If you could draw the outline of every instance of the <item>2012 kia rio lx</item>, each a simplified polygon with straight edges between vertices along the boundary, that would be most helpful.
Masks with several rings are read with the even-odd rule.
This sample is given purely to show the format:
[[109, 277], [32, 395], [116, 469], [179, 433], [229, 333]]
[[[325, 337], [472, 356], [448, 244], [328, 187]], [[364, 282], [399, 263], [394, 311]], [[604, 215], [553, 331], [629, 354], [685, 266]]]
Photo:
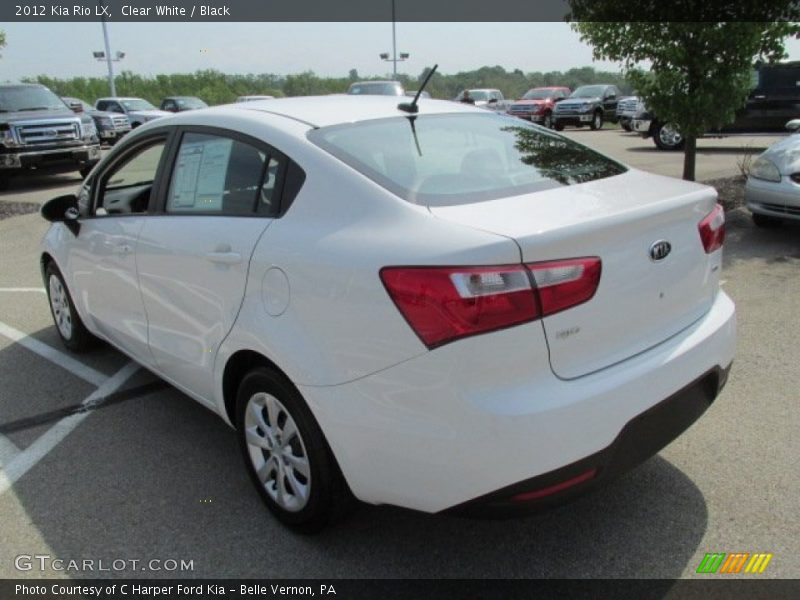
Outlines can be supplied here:
[[341, 515], [354, 498], [432, 512], [520, 513], [566, 501], [651, 456], [696, 421], [723, 387], [735, 351], [735, 308], [719, 285], [725, 220], [713, 188], [634, 170], [551, 131], [523, 121], [450, 102], [423, 99], [416, 114], [399, 109], [397, 98], [331, 96], [272, 100], [193, 111], [143, 125], [110, 152], [74, 195], [55, 198], [41, 210], [53, 223], [42, 243], [41, 264], [57, 330], [68, 348], [82, 350], [101, 337], [235, 426], [249, 474], [270, 510], [284, 523], [311, 532]]

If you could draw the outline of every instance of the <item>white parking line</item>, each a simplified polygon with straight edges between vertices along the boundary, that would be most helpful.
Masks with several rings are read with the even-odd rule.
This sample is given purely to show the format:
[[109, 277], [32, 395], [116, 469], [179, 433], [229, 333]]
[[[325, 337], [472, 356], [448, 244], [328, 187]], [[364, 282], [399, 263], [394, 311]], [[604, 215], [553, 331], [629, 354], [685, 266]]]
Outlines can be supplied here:
[[45, 294], [46, 292], [45, 288], [31, 287], [6, 287], [4, 288], [0, 288], [0, 292], [33, 292]]
[[[25, 474], [43, 458], [84, 420], [91, 413], [87, 411], [73, 414], [60, 420], [29, 446], [23, 450], [5, 466], [0, 471], [0, 495], [9, 490], [17, 480]], [[103, 398], [117, 391], [140, 367], [134, 362], [129, 362], [116, 373], [108, 379], [82, 402], [83, 406], [93, 405]]]
[[65, 369], [95, 386], [100, 386], [106, 381], [107, 376], [75, 359], [36, 339], [0, 321], [0, 334]]
[[0, 434], [0, 468], [8, 464], [18, 455], [20, 451], [13, 442], [4, 435]]

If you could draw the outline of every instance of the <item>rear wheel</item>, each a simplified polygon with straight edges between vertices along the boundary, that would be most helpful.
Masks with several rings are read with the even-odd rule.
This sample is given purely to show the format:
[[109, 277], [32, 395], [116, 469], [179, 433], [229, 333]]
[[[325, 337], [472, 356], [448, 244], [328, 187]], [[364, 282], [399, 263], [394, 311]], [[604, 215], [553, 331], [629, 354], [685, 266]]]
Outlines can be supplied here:
[[684, 140], [676, 124], [672, 123], [664, 123], [657, 125], [653, 134], [653, 138], [656, 145], [659, 149], [671, 151], [680, 150], [684, 144]]
[[598, 130], [602, 128], [603, 124], [603, 116], [602, 111], [598, 110], [594, 112], [590, 126], [591, 130]]
[[764, 228], [776, 228], [782, 226], [783, 222], [780, 218], [770, 216], [756, 213], [752, 213], [752, 219], [754, 223], [757, 227]]
[[270, 511], [283, 523], [302, 532], [313, 533], [345, 515], [353, 505], [353, 498], [320, 428], [299, 392], [285, 377], [267, 367], [259, 367], [251, 371], [241, 382], [237, 396], [236, 423], [240, 445], [250, 477]]
[[77, 312], [62, 275], [54, 263], [50, 261], [45, 270], [45, 279], [47, 283], [47, 292], [51, 311], [59, 336], [66, 347], [75, 352], [82, 352], [92, 348], [98, 340], [86, 328]]

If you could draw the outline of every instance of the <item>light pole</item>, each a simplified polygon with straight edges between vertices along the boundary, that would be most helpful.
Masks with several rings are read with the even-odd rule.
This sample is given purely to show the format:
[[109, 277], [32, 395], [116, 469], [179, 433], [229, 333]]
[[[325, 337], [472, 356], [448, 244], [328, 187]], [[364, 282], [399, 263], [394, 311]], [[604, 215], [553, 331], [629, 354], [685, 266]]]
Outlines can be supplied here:
[[392, 57], [389, 59], [389, 53], [381, 53], [380, 58], [385, 61], [393, 63], [393, 76], [395, 80], [397, 77], [397, 63], [405, 61], [410, 57], [410, 53], [401, 53], [398, 59], [396, 40], [396, 23], [395, 0], [391, 0], [392, 12]]
[[[101, 21], [104, 39], [105, 52], [96, 51], [92, 53], [97, 60], [106, 60], [107, 64], [110, 92], [112, 97], [116, 97], [116, 92], [114, 79], [113, 62], [117, 62], [124, 58], [125, 53], [117, 51], [115, 57], [112, 57], [105, 15], [105, 11], [102, 11]], [[104, 4], [104, 0], [98, 0], [98, 6], [102, 7]]]

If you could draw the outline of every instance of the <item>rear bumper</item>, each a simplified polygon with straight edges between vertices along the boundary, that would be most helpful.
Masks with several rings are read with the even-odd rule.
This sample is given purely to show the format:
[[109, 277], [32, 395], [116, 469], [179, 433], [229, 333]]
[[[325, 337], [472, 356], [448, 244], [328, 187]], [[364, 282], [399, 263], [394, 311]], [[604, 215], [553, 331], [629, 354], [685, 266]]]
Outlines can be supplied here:
[[[319, 422], [354, 494], [364, 502], [392, 504], [429, 512], [439, 512], [491, 497], [518, 484], [530, 491], [530, 479], [536, 485], [570, 473], [588, 461], [598, 469], [598, 481], [626, 465], [612, 468], [608, 453], [631, 421], [710, 373], [723, 373], [733, 361], [736, 333], [735, 306], [723, 291], [719, 291], [711, 309], [697, 322], [652, 349], [594, 373], [568, 381], [557, 378], [551, 370], [542, 325], [536, 322], [449, 344], [359, 380], [336, 386], [298, 386]], [[677, 426], [664, 440], [642, 444], [636, 460], [643, 460], [683, 430]], [[687, 408], [690, 424], [701, 413], [694, 404]], [[671, 413], [681, 413], [684, 400], [671, 401]]]
[[730, 368], [715, 367], [681, 390], [630, 420], [610, 446], [592, 455], [561, 468], [515, 484], [452, 508], [444, 512], [458, 515], [476, 517], [509, 517], [525, 515], [569, 502], [629, 471], [657, 453], [689, 428], [706, 410], [716, 398], [726, 383]]

